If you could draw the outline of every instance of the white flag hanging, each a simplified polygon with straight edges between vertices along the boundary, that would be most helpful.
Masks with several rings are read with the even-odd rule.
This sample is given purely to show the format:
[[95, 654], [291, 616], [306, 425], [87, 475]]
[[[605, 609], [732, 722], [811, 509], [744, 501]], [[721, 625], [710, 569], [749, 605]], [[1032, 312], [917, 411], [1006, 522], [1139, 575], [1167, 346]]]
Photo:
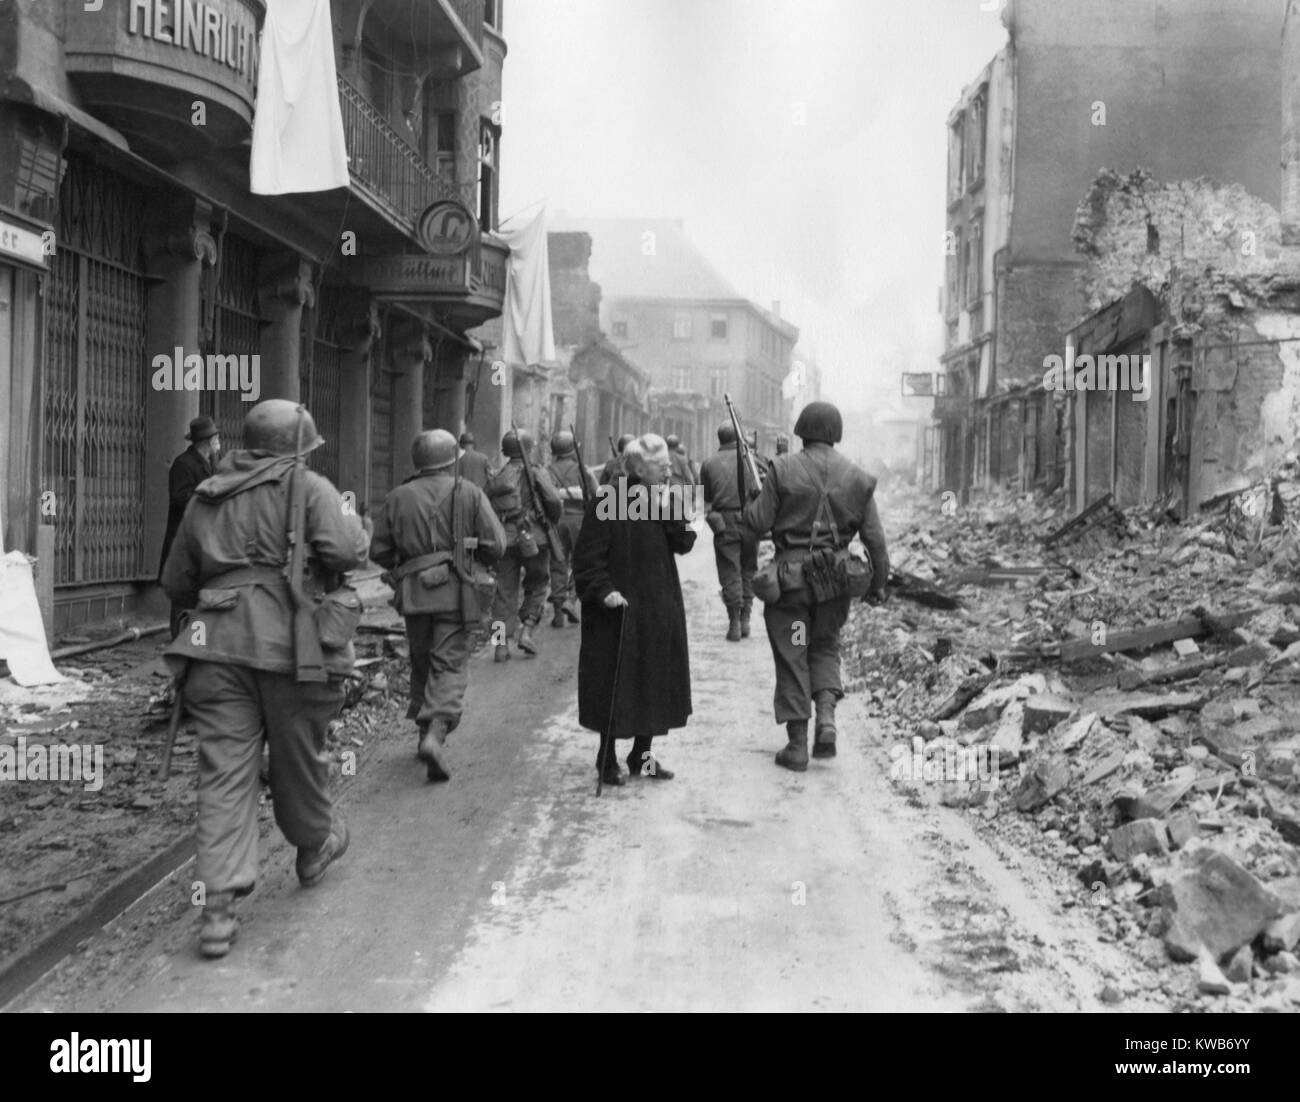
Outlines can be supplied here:
[[256, 194], [278, 194], [320, 191], [349, 186], [349, 176], [334, 57], [330, 0], [273, 0], [268, 4], [261, 40], [259, 76], [253, 127], [250, 173], [251, 191]]
[[555, 362], [556, 357], [552, 320], [546, 211], [544, 207], [529, 223], [514, 229], [497, 229], [496, 234], [510, 247], [511, 253], [507, 268], [503, 323], [504, 335], [502, 355], [507, 363], [529, 365]]

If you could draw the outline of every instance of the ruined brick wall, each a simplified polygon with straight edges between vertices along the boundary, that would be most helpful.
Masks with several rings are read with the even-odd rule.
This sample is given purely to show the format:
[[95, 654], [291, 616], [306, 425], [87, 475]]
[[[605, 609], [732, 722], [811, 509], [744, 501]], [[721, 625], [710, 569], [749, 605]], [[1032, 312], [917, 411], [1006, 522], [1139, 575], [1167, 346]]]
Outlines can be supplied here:
[[1045, 356], [1064, 353], [1064, 335], [1084, 314], [1082, 297], [1077, 286], [1078, 266], [1026, 264], [1004, 269], [998, 283], [998, 313], [995, 343], [995, 385], [1011, 386], [1043, 378]]
[[600, 334], [599, 316], [602, 288], [590, 278], [589, 269], [592, 241], [590, 234], [578, 232], [548, 233], [548, 250], [553, 326], [556, 345], [574, 347], [584, 344]]
[[1193, 292], [1200, 295], [1236, 292], [1252, 297], [1264, 297], [1280, 256], [1280, 226], [1277, 210], [1237, 184], [1222, 186], [1204, 178], [1163, 184], [1142, 168], [1124, 176], [1105, 169], [1090, 186], [1076, 212], [1072, 236], [1077, 250], [1089, 261], [1081, 285], [1088, 312], [1097, 310], [1126, 295], [1136, 281], [1158, 295], [1182, 273], [1213, 271]]

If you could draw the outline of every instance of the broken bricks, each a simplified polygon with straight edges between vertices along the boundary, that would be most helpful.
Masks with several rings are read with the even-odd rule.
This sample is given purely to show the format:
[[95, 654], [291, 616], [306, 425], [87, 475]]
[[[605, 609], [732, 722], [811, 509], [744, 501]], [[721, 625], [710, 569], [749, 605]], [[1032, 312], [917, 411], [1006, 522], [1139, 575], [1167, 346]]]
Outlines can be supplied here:
[[1209, 850], [1196, 855], [1201, 859], [1195, 867], [1174, 877], [1161, 887], [1161, 901], [1171, 929], [1177, 926], [1179, 950], [1185, 952], [1189, 935], [1199, 941], [1217, 960], [1247, 944], [1268, 928], [1273, 920], [1282, 916], [1285, 910], [1283, 902], [1225, 853]]

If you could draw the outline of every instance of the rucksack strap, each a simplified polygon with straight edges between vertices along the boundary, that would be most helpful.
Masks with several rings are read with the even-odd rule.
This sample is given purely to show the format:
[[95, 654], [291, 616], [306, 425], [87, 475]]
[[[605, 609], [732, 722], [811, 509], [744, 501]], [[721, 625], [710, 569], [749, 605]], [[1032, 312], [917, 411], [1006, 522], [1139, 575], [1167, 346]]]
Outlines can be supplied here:
[[836, 487], [843, 478], [844, 470], [833, 479], [822, 479], [819, 472], [806, 451], [799, 453], [814, 482], [819, 487], [819, 500], [810, 535], [809, 550], [817, 550], [816, 541], [823, 514], [825, 514], [832, 541], [831, 549], [839, 549], [839, 534], [838, 527], [829, 504], [829, 496], [832, 489]]

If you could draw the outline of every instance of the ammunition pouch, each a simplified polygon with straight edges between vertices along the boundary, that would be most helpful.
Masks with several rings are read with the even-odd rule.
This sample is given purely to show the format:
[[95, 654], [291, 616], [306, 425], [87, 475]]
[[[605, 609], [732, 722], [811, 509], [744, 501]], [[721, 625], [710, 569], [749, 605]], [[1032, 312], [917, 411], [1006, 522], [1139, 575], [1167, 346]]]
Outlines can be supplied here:
[[530, 528], [525, 522], [521, 522], [519, 526], [516, 547], [519, 557], [524, 558], [532, 558], [539, 554], [540, 549]]
[[330, 592], [323, 595], [314, 612], [314, 618], [322, 650], [341, 650], [348, 646], [359, 625], [363, 611], [363, 603], [356, 589], [350, 585], [345, 584]]
[[451, 580], [453, 555], [451, 551], [436, 551], [407, 561], [390, 571], [391, 583], [394, 589], [393, 607], [402, 615], [439, 614], [458, 611], [460, 598], [457, 586], [448, 584]]

